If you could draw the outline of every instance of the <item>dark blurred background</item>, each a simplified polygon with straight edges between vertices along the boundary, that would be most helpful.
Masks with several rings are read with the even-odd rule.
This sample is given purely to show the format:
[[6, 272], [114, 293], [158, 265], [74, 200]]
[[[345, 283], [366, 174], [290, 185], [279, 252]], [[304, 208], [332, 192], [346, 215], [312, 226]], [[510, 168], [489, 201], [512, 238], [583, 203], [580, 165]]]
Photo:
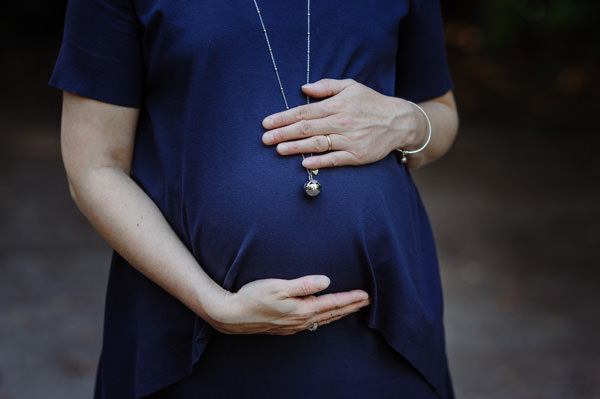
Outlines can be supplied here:
[[[600, 3], [590, 0], [500, 0], [490, 1], [442, 0], [449, 60], [461, 117], [461, 130], [453, 150], [439, 162], [414, 173], [429, 210], [438, 245], [445, 292], [448, 350], [458, 398], [600, 398], [600, 289], [600, 198], [599, 117]], [[103, 300], [110, 251], [71, 204], [61, 163], [59, 139], [60, 93], [46, 86], [59, 48], [66, 0], [5, 0], [0, 7], [0, 399], [90, 398], [99, 347]]]

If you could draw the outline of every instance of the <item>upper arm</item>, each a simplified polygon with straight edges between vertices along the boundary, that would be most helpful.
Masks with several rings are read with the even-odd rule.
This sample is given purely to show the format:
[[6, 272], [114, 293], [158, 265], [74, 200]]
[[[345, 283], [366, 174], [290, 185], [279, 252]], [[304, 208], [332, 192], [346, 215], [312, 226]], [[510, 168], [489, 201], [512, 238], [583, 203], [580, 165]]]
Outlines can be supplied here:
[[139, 109], [110, 104], [64, 92], [61, 133], [61, 145], [63, 160], [71, 188], [86, 179], [90, 172], [102, 168], [116, 168], [127, 174], [130, 173], [134, 147], [135, 135], [139, 113]]
[[62, 120], [61, 143], [63, 158], [71, 189], [76, 188], [88, 180], [89, 172], [106, 167], [116, 168], [126, 174], [130, 174], [135, 134], [139, 112], [138, 108], [142, 103], [144, 74], [142, 48], [143, 29], [137, 17], [133, 2], [128, 0], [70, 0], [68, 6], [63, 41], [50, 83], [64, 92]]

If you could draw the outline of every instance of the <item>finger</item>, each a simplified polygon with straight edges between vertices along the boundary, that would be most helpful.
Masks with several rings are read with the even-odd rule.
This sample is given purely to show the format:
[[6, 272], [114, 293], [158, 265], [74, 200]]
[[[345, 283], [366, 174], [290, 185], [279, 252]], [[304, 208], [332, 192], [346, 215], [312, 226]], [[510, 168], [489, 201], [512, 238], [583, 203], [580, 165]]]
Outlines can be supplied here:
[[[262, 330], [261, 333], [273, 335], [289, 335], [312, 328], [315, 322], [316, 322], [318, 326], [323, 326], [343, 318], [371, 304], [371, 302], [367, 295], [365, 299], [357, 301], [341, 307], [328, 308], [309, 319], [298, 323], [275, 326]], [[360, 293], [360, 290], [350, 292], [353, 294]], [[338, 296], [338, 294], [329, 294], [327, 295]], [[361, 295], [359, 297], [365, 297]]]
[[[315, 320], [319, 326], [322, 325], [327, 324], [332, 321], [338, 320], [351, 314], [356, 312], [362, 308], [370, 305], [370, 299], [366, 299], [361, 301], [353, 303], [338, 309], [329, 310], [325, 312], [320, 314]], [[312, 326], [312, 324], [309, 325]]]
[[312, 295], [325, 289], [329, 286], [331, 280], [327, 277], [322, 275], [310, 275], [291, 280], [281, 280], [283, 284], [285, 284], [284, 290], [289, 297], [300, 297]]
[[[281, 155], [287, 155], [305, 153], [320, 153], [327, 152], [333, 149], [333, 140], [330, 135], [329, 141], [326, 135], [320, 135], [309, 138], [311, 139], [291, 141], [282, 143], [277, 146], [277, 152]], [[332, 144], [330, 149], [329, 143], [330, 139]]]
[[[306, 330], [313, 332], [310, 330], [314, 325], [315, 321], [311, 321], [310, 323], [300, 326], [288, 327], [290, 326], [272, 328], [261, 332], [262, 333], [270, 335], [292, 335], [301, 332], [308, 331]], [[349, 314], [345, 314], [317, 322], [317, 327], [319, 328], [335, 321], [339, 320], [348, 315]]]
[[[317, 323], [317, 324], [319, 328], [338, 320], [339, 320], [349, 315], [351, 313], [346, 313], [348, 314], [338, 315], [338, 316], [322, 320], [318, 322]], [[311, 326], [309, 328], [313, 326], [311, 324]]]
[[336, 80], [338, 79], [322, 79], [318, 81], [313, 83], [309, 83], [302, 86], [302, 91], [312, 97], [317, 98], [331, 97], [337, 94], [356, 83], [354, 80], [350, 79]]
[[368, 293], [362, 290], [356, 290], [327, 294], [319, 296], [308, 297], [301, 304], [301, 306], [306, 308], [298, 312], [302, 314], [314, 313], [315, 315], [322, 314], [329, 312], [343, 311], [343, 309], [349, 306], [357, 305], [360, 307], [364, 306], [370, 301]]
[[371, 302], [368, 298], [362, 301], [353, 303], [342, 308], [337, 309], [328, 311], [319, 315], [315, 318], [310, 320], [304, 324], [302, 329], [309, 329], [313, 328], [316, 322], [317, 327], [321, 327], [343, 318], [357, 312], [364, 307], [369, 306]]
[[[300, 106], [268, 116], [263, 121], [263, 127], [266, 129], [272, 129], [295, 123], [301, 120], [308, 120], [321, 118], [330, 115], [330, 111], [326, 108], [319, 107], [319, 103]], [[357, 83], [351, 79], [338, 80], [334, 79], [323, 79], [316, 82], [307, 84], [302, 86], [302, 91], [312, 97], [318, 98], [331, 97]]]
[[295, 327], [294, 328], [286, 327], [277, 327], [272, 329], [271, 329], [261, 332], [261, 334], [274, 335], [281, 335], [283, 336], [292, 335], [302, 331], [305, 331], [307, 329]]
[[270, 115], [265, 118], [262, 123], [265, 129], [273, 129], [293, 124], [302, 120], [309, 120], [322, 118], [328, 116], [329, 111], [318, 103], [303, 105]]
[[325, 117], [324, 118], [311, 120], [302, 120], [286, 126], [268, 131], [263, 134], [262, 140], [265, 145], [271, 145], [292, 140], [302, 139], [318, 135], [322, 135], [326, 133], [337, 133], [339, 130], [335, 123], [335, 118]]
[[260, 333], [271, 335], [289, 335], [308, 330], [314, 326], [314, 323], [317, 323], [317, 327], [319, 328], [345, 317], [356, 312], [362, 308], [370, 304], [368, 301], [359, 305], [357, 303], [351, 307], [344, 308], [334, 313], [327, 313], [321, 317], [310, 321], [301, 325], [287, 326], [279, 326], [264, 330]]
[[307, 157], [302, 161], [302, 167], [309, 169], [316, 169], [336, 167], [351, 165], [358, 165], [359, 163], [355, 155], [349, 152], [345, 151], [333, 151], [322, 155]]

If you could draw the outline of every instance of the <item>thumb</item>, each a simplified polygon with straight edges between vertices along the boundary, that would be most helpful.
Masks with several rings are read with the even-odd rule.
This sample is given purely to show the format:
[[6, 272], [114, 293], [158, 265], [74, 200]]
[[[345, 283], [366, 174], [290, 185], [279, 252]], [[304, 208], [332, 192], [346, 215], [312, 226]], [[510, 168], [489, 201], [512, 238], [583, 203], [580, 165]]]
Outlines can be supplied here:
[[322, 79], [318, 81], [313, 83], [309, 83], [302, 86], [302, 91], [306, 94], [312, 97], [317, 98], [322, 98], [334, 96], [355, 83], [355, 81], [351, 79], [338, 80], [336, 79]]
[[289, 297], [300, 297], [305, 296], [312, 295], [327, 288], [330, 284], [330, 280], [327, 276], [319, 275], [311, 275], [309, 276], [305, 276], [292, 280], [288, 280], [288, 286], [286, 290]]

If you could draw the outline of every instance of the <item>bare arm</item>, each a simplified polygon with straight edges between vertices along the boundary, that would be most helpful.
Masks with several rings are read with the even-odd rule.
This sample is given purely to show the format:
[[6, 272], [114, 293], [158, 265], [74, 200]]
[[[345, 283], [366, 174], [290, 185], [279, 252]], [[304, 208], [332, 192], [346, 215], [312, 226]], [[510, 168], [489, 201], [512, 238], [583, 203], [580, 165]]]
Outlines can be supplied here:
[[[265, 145], [277, 145], [278, 154], [285, 155], [304, 153], [311, 153], [315, 156], [304, 158], [303, 165], [308, 168], [313, 169], [349, 165], [360, 165], [379, 161], [395, 149], [413, 150], [421, 147], [427, 137], [426, 120], [418, 109], [403, 99], [383, 95], [361, 84], [349, 79], [344, 80], [324, 79], [309, 85], [305, 85], [302, 90], [314, 98], [326, 98], [319, 102], [298, 107], [269, 116], [262, 122], [267, 131], [262, 137]], [[453, 95], [451, 91], [442, 96], [420, 104], [428, 115], [432, 125], [432, 140], [424, 151], [409, 156], [408, 167], [418, 167], [438, 159], [447, 152], [454, 140], [458, 126], [458, 118]], [[328, 152], [328, 143], [325, 134], [328, 134], [332, 144], [332, 151]]]
[[135, 109], [116, 106], [64, 93], [61, 142], [63, 158], [73, 199], [81, 211], [113, 248], [145, 275], [179, 298], [187, 306], [202, 317], [207, 319], [211, 306], [211, 300], [224, 296], [225, 292], [207, 277], [191, 255], [176, 236], [156, 206], [129, 176], [133, 151], [135, 132], [139, 111]]
[[[459, 123], [457, 109], [453, 93], [450, 91], [442, 96], [419, 104], [427, 114], [430, 120], [432, 127], [432, 137], [429, 145], [422, 151], [416, 154], [410, 155], [407, 163], [409, 167], [413, 168], [422, 166], [432, 162], [442, 157], [451, 147], [456, 137]], [[425, 141], [426, 133], [426, 121], [422, 115], [418, 114], [418, 118], [415, 141], [417, 145]]]
[[134, 267], [174, 296], [195, 313], [222, 332], [238, 334], [256, 333], [291, 334], [308, 328], [315, 322], [323, 324], [336, 320], [370, 303], [367, 294], [359, 290], [342, 293], [312, 296], [329, 285], [329, 280], [323, 276], [307, 276], [293, 280], [259, 280], [245, 286], [234, 294], [223, 289], [208, 276], [169, 225], [156, 205], [130, 177], [135, 135], [139, 110], [104, 103], [67, 93], [64, 93], [61, 139], [63, 158], [73, 199], [81, 211], [112, 247]]

